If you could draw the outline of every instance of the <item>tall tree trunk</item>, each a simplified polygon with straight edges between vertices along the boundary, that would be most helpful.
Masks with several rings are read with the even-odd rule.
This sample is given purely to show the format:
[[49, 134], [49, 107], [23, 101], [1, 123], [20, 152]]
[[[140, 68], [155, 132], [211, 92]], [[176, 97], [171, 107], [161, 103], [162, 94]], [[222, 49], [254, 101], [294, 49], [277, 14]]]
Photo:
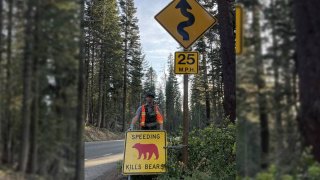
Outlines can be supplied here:
[[106, 94], [104, 90], [102, 93], [103, 98], [102, 96], [103, 103], [102, 106], [102, 117], [101, 122], [99, 127], [101, 128], [105, 128], [105, 118], [106, 112], [105, 114], [106, 108]]
[[[2, 47], [3, 43], [2, 35], [3, 29], [3, 1], [1, 0], [0, 3], [0, 63], [1, 65], [2, 59], [3, 45]], [[2, 68], [1, 66], [0, 69]]]
[[[3, 72], [2, 61], [3, 42], [2, 38], [3, 26], [3, 1], [1, 0], [0, 3], [0, 73], [0, 84], [3, 84], [2, 73]], [[0, 102], [0, 144], [2, 144], [4, 143], [2, 134], [2, 130], [4, 121], [4, 110], [3, 110], [5, 106], [4, 103]], [[2, 146], [0, 146], [0, 159], [2, 159]], [[0, 88], [0, 93], [3, 93], [3, 87]]]
[[257, 98], [259, 111], [260, 126], [261, 148], [262, 153], [261, 154], [261, 167], [262, 169], [266, 169], [268, 165], [269, 142], [269, 132], [267, 110], [267, 105], [266, 96], [264, 92], [263, 92], [265, 88], [265, 83], [263, 79], [263, 73], [264, 75], [262, 52], [261, 42], [260, 21], [260, 15], [259, 4], [255, 4], [252, 8], [253, 16], [253, 25], [252, 23], [254, 42], [254, 49], [256, 72], [255, 78], [255, 82], [257, 86], [258, 96]]
[[[101, 124], [103, 120], [103, 104], [104, 86], [104, 68], [105, 60], [103, 56], [104, 50], [104, 45], [101, 45], [100, 63], [99, 66], [99, 83], [98, 87], [99, 87], [98, 106], [98, 122], [96, 126], [99, 127], [101, 127]], [[100, 43], [104, 43], [103, 40], [101, 40], [102, 42]]]
[[300, 130], [305, 141], [305, 145], [310, 145], [313, 147], [312, 151], [317, 161], [320, 161], [320, 134], [319, 136], [320, 128], [320, 85], [319, 81], [320, 77], [320, 63], [319, 59], [320, 55], [320, 46], [319, 44], [320, 36], [319, 32], [320, 28], [320, 17], [318, 14], [320, 7], [320, 0], [314, 0], [305, 1], [297, 0], [293, 0], [293, 9], [295, 22], [297, 33], [297, 63], [299, 79], [300, 110], [299, 112], [298, 121]]
[[[87, 53], [85, 57], [85, 80], [86, 84], [85, 95], [85, 108], [84, 112], [85, 116], [85, 124], [87, 124], [89, 120], [89, 113], [90, 101], [90, 97], [91, 95], [89, 91], [90, 83], [90, 78], [89, 80], [90, 74], [90, 42], [87, 42], [89, 43], [85, 45], [85, 48], [84, 53]], [[90, 36], [89, 34], [89, 38], [90, 40]]]
[[28, 167], [27, 172], [31, 174], [35, 173], [36, 172], [37, 152], [38, 147], [37, 140], [38, 125], [39, 119], [39, 81], [38, 77], [39, 77], [37, 64], [38, 62], [38, 58], [34, 58], [33, 69], [34, 80], [33, 82], [34, 86], [33, 88], [34, 98], [32, 104], [31, 124], [30, 125], [30, 151], [28, 161]]
[[[126, 131], [125, 130], [126, 114], [126, 107], [127, 101], [126, 103], [127, 97], [127, 75], [128, 57], [128, 21], [127, 16], [126, 14], [126, 19], [125, 36], [125, 50], [124, 65], [123, 82], [123, 96], [122, 113], [122, 132]], [[127, 7], [127, 4], [126, 5]], [[126, 13], [127, 15], [127, 12]]]
[[[109, 96], [110, 90], [110, 69], [111, 71], [110, 63], [111, 65], [110, 61], [108, 61], [105, 64], [105, 75], [106, 73], [105, 80], [105, 84], [104, 101], [105, 105], [104, 106], [104, 116], [103, 127], [105, 128], [109, 128], [109, 121], [110, 117], [105, 115], [111, 114], [110, 113], [110, 106], [111, 104]], [[104, 56], [107, 61], [107, 54], [107, 53], [105, 53]]]
[[[90, 103], [89, 113], [90, 115], [89, 119], [89, 123], [93, 125], [94, 123], [94, 98], [93, 94], [94, 82], [94, 71], [95, 55], [95, 38], [93, 37], [92, 40], [92, 48], [91, 65], [91, 73], [92, 71], [91, 79], [90, 90], [91, 94]], [[92, 37], [93, 35], [93, 33], [92, 31]]]
[[85, 38], [84, 33], [85, 24], [84, 23], [84, 4], [85, 4], [84, 0], [82, 0], [78, 3], [80, 3], [80, 33], [79, 50], [80, 48], [79, 55], [79, 60], [78, 81], [78, 103], [77, 107], [76, 128], [76, 143], [75, 174], [75, 180], [83, 180], [84, 178], [84, 150], [82, 138], [83, 136], [83, 124], [85, 116], [84, 113], [84, 104], [85, 98], [84, 100], [85, 80], [84, 72], [85, 60], [85, 55], [84, 48], [85, 44], [84, 39]]
[[275, 6], [275, 0], [271, 0], [272, 11], [273, 17], [271, 18], [272, 34], [272, 42], [273, 46], [272, 48], [273, 60], [274, 80], [274, 103], [275, 123], [276, 135], [277, 139], [276, 150], [276, 165], [280, 165], [281, 158], [280, 153], [283, 149], [283, 136], [282, 115], [281, 104], [282, 96], [281, 89], [279, 79], [279, 73], [280, 63], [281, 59], [278, 56], [278, 43], [276, 38], [276, 34], [275, 29], [276, 31], [275, 20], [276, 11]]
[[232, 24], [233, 20], [231, 19], [230, 14], [232, 6], [232, 0], [217, 0], [219, 15], [218, 13], [219, 27], [219, 31], [221, 42], [221, 53], [223, 73], [224, 102], [223, 102], [225, 114], [229, 118], [231, 122], [235, 122], [236, 116], [236, 99], [235, 88], [236, 90], [235, 83], [235, 47], [234, 30]]
[[106, 91], [109, 89], [105, 88], [108, 86], [106, 81], [107, 77], [107, 73], [106, 73], [108, 69], [107, 68], [107, 63], [108, 65], [107, 59], [107, 55], [105, 49], [102, 56], [104, 60], [103, 63], [103, 79], [102, 96], [103, 94], [102, 101], [102, 117], [100, 126], [101, 128], [105, 128], [106, 111], [106, 107], [107, 93]]
[[40, 0], [36, 0], [36, 7], [35, 20], [34, 25], [35, 23], [34, 36], [34, 47], [33, 66], [32, 70], [33, 72], [33, 77], [32, 81], [33, 85], [32, 89], [34, 96], [32, 103], [32, 109], [30, 129], [30, 152], [29, 154], [27, 172], [31, 174], [36, 173], [37, 153], [38, 150], [37, 137], [39, 117], [39, 72], [38, 68], [39, 60], [39, 40], [40, 36], [39, 32], [40, 11]]
[[210, 98], [209, 94], [208, 79], [207, 65], [206, 52], [205, 47], [203, 53], [202, 51], [203, 57], [204, 74], [204, 82], [205, 96], [206, 112], [206, 125], [208, 126], [210, 123]]
[[11, 49], [12, 41], [12, 25], [13, 5], [13, 0], [9, 0], [11, 1], [8, 1], [9, 8], [8, 15], [8, 20], [7, 31], [8, 35], [7, 36], [7, 52], [6, 77], [6, 83], [5, 87], [6, 99], [5, 113], [4, 134], [4, 143], [3, 162], [6, 163], [11, 163], [11, 159], [12, 137], [12, 127], [11, 105], [11, 99], [12, 95], [11, 91], [11, 83], [12, 85], [11, 78], [11, 67], [12, 47]]
[[32, 18], [33, 0], [28, 0], [27, 3], [27, 8], [25, 17], [26, 21], [25, 34], [25, 43], [23, 61], [23, 94], [21, 119], [22, 123], [21, 130], [21, 138], [22, 138], [21, 142], [22, 142], [20, 155], [19, 162], [19, 171], [24, 172], [26, 172], [30, 143], [29, 144], [30, 134], [30, 114], [32, 97], [30, 96], [32, 95], [31, 90], [31, 83], [32, 53], [32, 44], [33, 40], [31, 34], [33, 33], [32, 30]]

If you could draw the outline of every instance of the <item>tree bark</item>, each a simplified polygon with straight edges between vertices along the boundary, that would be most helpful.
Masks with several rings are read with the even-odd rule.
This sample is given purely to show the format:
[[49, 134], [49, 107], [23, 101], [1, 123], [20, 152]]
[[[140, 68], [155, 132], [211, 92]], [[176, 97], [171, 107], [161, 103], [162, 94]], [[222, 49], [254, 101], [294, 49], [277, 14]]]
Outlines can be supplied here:
[[[274, 107], [276, 136], [277, 140], [276, 149], [276, 165], [280, 167], [281, 160], [280, 153], [283, 149], [284, 146], [283, 141], [283, 134], [282, 115], [281, 104], [282, 96], [280, 84], [279, 79], [280, 73], [279, 71], [281, 58], [280, 60], [277, 54], [278, 54], [278, 43], [276, 37], [276, 26], [274, 17], [271, 18], [272, 34], [272, 48], [273, 60], [274, 80]], [[274, 0], [271, 1], [272, 12], [275, 16], [276, 15], [275, 2]]]
[[[1, 0], [0, 3], [0, 65], [2, 61], [2, 59], [3, 45], [2, 47], [3, 43], [2, 35], [3, 29], [3, 1]], [[1, 66], [0, 68], [2, 68]]]
[[[93, 92], [94, 88], [93, 90], [94, 82], [94, 71], [95, 55], [95, 38], [93, 37], [92, 40], [92, 48], [91, 65], [91, 72], [92, 72], [90, 88], [91, 94], [90, 102], [89, 113], [89, 123], [93, 125], [94, 123], [94, 99]], [[91, 34], [93, 36], [93, 33], [92, 31]]]
[[85, 118], [84, 109], [84, 105], [85, 101], [84, 97], [85, 85], [85, 75], [84, 70], [85, 62], [85, 56], [84, 47], [85, 49], [84, 38], [84, 5], [85, 4], [84, 0], [80, 0], [80, 28], [79, 55], [79, 60], [78, 81], [78, 103], [77, 107], [76, 128], [76, 152], [75, 165], [76, 163], [75, 170], [75, 180], [83, 180], [84, 178], [84, 150], [82, 138], [83, 136], [83, 123]]
[[31, 34], [33, 33], [32, 30], [32, 16], [33, 0], [28, 0], [27, 3], [27, 8], [25, 18], [26, 18], [25, 33], [25, 43], [23, 59], [23, 94], [21, 119], [22, 123], [21, 130], [21, 142], [22, 142], [20, 155], [19, 162], [19, 171], [24, 172], [26, 172], [30, 144], [29, 140], [30, 136], [30, 115], [32, 95], [31, 90], [31, 82], [32, 52], [32, 46], [33, 40]]
[[230, 120], [230, 121], [234, 123], [236, 118], [236, 111], [235, 80], [235, 47], [234, 30], [232, 24], [233, 20], [231, 19], [230, 14], [232, 6], [233, 1], [221, 0], [217, 0], [219, 13], [218, 15], [219, 27], [219, 31], [221, 42], [221, 53], [223, 73], [224, 97], [224, 102], [223, 102], [225, 114]]
[[210, 105], [210, 99], [208, 83], [208, 77], [207, 66], [206, 51], [204, 46], [204, 49], [202, 53], [203, 57], [204, 75], [204, 84], [205, 96], [206, 112], [206, 125], [209, 126], [210, 122], [210, 112], [211, 114]]
[[[96, 126], [100, 128], [103, 120], [103, 104], [104, 88], [104, 84], [103, 86], [104, 80], [104, 64], [105, 59], [103, 57], [104, 45], [101, 45], [100, 63], [99, 64], [99, 83], [98, 87], [99, 87], [98, 106], [98, 122]], [[103, 41], [100, 43], [104, 43]]]
[[[2, 62], [2, 58], [3, 44], [2, 40], [3, 24], [3, 1], [1, 0], [0, 3], [0, 71], [3, 72]], [[5, 105], [3, 104], [5, 103], [0, 103], [0, 144], [2, 144], [4, 143], [3, 140], [2, 130], [4, 121], [4, 110], [3, 110]], [[0, 72], [0, 81], [1, 85], [3, 82], [2, 75]], [[2, 159], [2, 149], [1, 149], [0, 150], [0, 159]], [[0, 92], [3, 92], [3, 88], [0, 88]], [[0, 148], [3, 148], [2, 147], [1, 145]]]
[[254, 51], [256, 71], [255, 82], [257, 86], [258, 95], [257, 99], [258, 103], [259, 114], [260, 124], [261, 149], [262, 152], [261, 157], [262, 158], [261, 163], [261, 168], [265, 170], [268, 166], [269, 143], [269, 130], [268, 123], [267, 106], [267, 102], [265, 93], [263, 92], [265, 88], [265, 82], [263, 78], [264, 73], [263, 64], [262, 50], [261, 43], [260, 19], [260, 13], [259, 6], [260, 5], [256, 4], [252, 6], [253, 18], [253, 23], [252, 23], [254, 42]]
[[29, 155], [28, 162], [27, 172], [31, 174], [35, 173], [36, 172], [38, 144], [37, 143], [37, 137], [39, 117], [39, 93], [40, 95], [39, 88], [39, 72], [38, 68], [39, 60], [39, 42], [40, 36], [39, 32], [40, 10], [40, 0], [36, 0], [36, 8], [35, 19], [34, 26], [35, 24], [34, 35], [34, 47], [33, 49], [35, 53], [34, 52], [33, 60], [32, 75], [33, 77], [32, 82], [34, 86], [32, 87], [32, 91], [34, 95], [33, 97], [32, 104], [31, 108], [32, 108], [31, 112], [32, 112], [31, 116], [30, 133], [30, 151]]
[[316, 160], [320, 162], [320, 134], [319, 136], [320, 128], [320, 85], [319, 81], [320, 77], [320, 63], [319, 59], [320, 55], [320, 44], [319, 46], [320, 36], [319, 32], [320, 28], [320, 16], [317, 15], [320, 8], [320, 0], [314, 0], [304, 1], [298, 0], [294, 0], [293, 10], [297, 35], [297, 65], [299, 78], [300, 112], [299, 110], [298, 120], [299, 128], [305, 141], [305, 145], [313, 147], [312, 151]]
[[3, 145], [4, 145], [3, 159], [2, 159], [4, 163], [11, 163], [12, 159], [11, 160], [12, 154], [11, 156], [12, 140], [12, 130], [11, 107], [11, 99], [12, 95], [11, 91], [11, 83], [12, 85], [11, 78], [11, 68], [12, 47], [11, 49], [12, 43], [12, 25], [13, 5], [13, 0], [9, 0], [8, 3], [9, 8], [8, 15], [7, 36], [7, 47], [6, 52], [7, 56], [6, 71], [6, 79], [5, 92], [6, 96], [5, 115], [5, 119], [3, 124], [5, 128], [4, 129], [4, 141]]
[[[126, 131], [125, 130], [126, 115], [126, 111], [127, 89], [127, 76], [128, 52], [128, 25], [127, 14], [126, 16], [126, 21], [125, 38], [125, 50], [124, 65], [123, 82], [123, 96], [122, 113], [122, 132]], [[127, 4], [126, 5], [127, 7]]]
[[[88, 44], [85, 44], [85, 48], [84, 53], [86, 54], [85, 59], [85, 80], [86, 84], [85, 97], [85, 108], [84, 112], [85, 116], [85, 124], [87, 124], [89, 120], [89, 115], [90, 99], [91, 95], [89, 91], [90, 83], [90, 78], [89, 80], [90, 74], [90, 45], [90, 40], [89, 40]], [[89, 28], [89, 33], [88, 31], [89, 37], [88, 39], [90, 39], [90, 27]]]
[[34, 58], [33, 69], [34, 80], [33, 81], [34, 86], [33, 88], [34, 98], [32, 102], [32, 112], [31, 116], [30, 133], [30, 151], [28, 161], [28, 167], [27, 172], [31, 174], [35, 173], [36, 171], [37, 153], [38, 149], [37, 138], [38, 127], [39, 117], [39, 81], [38, 77], [39, 77], [37, 64], [38, 62], [38, 58]]

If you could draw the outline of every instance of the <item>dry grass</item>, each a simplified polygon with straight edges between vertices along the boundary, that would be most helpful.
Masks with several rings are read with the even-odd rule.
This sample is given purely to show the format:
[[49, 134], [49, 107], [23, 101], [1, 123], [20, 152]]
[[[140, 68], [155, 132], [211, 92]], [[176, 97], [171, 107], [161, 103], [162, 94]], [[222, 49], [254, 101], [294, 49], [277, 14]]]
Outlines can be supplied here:
[[0, 180], [40, 180], [45, 179], [38, 176], [32, 175], [25, 175], [21, 173], [10, 170], [5, 170], [1, 169], [0, 172]]
[[102, 141], [115, 140], [124, 139], [124, 134], [119, 132], [115, 133], [116, 132], [112, 132], [106, 129], [103, 129], [91, 126], [86, 126], [85, 129], [85, 134], [84, 132], [85, 138], [84, 136], [85, 142], [96, 141]]

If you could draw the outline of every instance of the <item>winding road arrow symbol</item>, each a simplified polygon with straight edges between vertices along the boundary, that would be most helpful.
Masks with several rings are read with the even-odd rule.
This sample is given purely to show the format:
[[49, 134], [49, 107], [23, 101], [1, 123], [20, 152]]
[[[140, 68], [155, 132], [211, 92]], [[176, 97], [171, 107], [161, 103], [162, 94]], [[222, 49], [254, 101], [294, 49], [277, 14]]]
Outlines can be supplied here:
[[193, 14], [187, 11], [188, 9], [192, 9], [192, 8], [188, 2], [186, 1], [188, 0], [180, 0], [180, 1], [175, 8], [178, 9], [180, 9], [182, 15], [188, 18], [188, 21], [181, 22], [177, 27], [177, 30], [179, 34], [183, 37], [183, 40], [189, 40], [189, 33], [183, 29], [185, 28], [193, 25], [195, 21], [195, 18]]

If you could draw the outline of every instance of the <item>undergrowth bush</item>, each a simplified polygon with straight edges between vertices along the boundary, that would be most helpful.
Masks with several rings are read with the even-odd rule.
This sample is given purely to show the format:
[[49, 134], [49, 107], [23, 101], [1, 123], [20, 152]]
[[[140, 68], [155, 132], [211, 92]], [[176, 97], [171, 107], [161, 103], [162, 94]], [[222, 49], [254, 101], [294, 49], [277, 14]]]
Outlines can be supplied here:
[[[196, 130], [191, 132], [189, 136], [189, 159], [187, 167], [185, 169], [183, 163], [179, 161], [181, 158], [181, 149], [168, 149], [168, 155], [167, 172], [159, 177], [161, 179], [197, 179], [201, 180], [212, 179], [235, 179], [236, 172], [235, 165], [235, 125], [230, 125], [226, 127], [217, 127], [212, 125], [204, 129]], [[182, 144], [182, 140], [180, 136], [170, 137], [168, 141], [169, 141], [169, 146], [173, 146], [175, 145]]]
[[[314, 160], [313, 156], [311, 154], [311, 150], [310, 148], [306, 148], [304, 152], [303, 151], [299, 160], [301, 162], [295, 167], [293, 171], [287, 174], [284, 174], [278, 173], [282, 171], [279, 171], [284, 167], [278, 167], [274, 165], [270, 165], [267, 171], [260, 172], [253, 178], [251, 179], [257, 180], [279, 180], [277, 179], [284, 180], [319, 180], [320, 178], [320, 164]], [[238, 177], [237, 179], [241, 180], [244, 179], [250, 179], [249, 177], [244, 178]]]

